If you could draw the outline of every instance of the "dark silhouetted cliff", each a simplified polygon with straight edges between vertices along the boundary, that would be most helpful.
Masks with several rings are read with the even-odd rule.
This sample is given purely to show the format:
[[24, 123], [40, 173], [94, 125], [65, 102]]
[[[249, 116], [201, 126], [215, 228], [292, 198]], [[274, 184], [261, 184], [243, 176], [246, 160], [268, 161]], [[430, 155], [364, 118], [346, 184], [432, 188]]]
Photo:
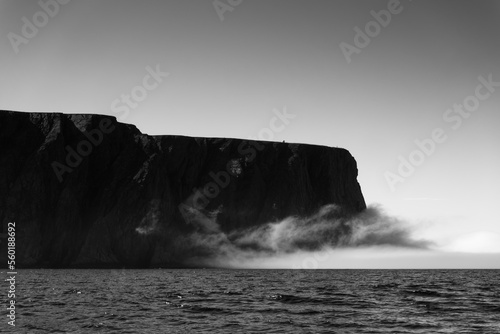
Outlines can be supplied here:
[[[195, 231], [217, 228], [227, 232], [282, 219], [291, 215], [304, 216], [329, 203], [338, 204], [345, 215], [361, 212], [366, 207], [357, 179], [356, 160], [344, 149], [310, 145], [213, 138], [195, 138], [180, 136], [151, 136], [143, 134], [133, 125], [118, 123], [114, 117], [95, 115], [70, 115], [58, 113], [25, 113], [0, 111], [0, 219], [4, 233], [10, 220], [16, 222], [16, 261], [18, 267], [123, 266], [137, 267], [182, 265], [187, 245], [182, 245], [179, 236]], [[6, 264], [6, 242], [3, 238], [1, 261]], [[202, 223], [204, 218], [219, 223], [215, 226]]]

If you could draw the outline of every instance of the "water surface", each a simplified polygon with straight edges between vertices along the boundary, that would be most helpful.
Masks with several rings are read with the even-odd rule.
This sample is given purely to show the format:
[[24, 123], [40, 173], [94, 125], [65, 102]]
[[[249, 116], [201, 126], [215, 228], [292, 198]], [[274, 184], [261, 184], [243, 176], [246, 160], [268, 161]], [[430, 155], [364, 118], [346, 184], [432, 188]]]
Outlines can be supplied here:
[[[500, 270], [206, 270], [157, 270], [19, 270], [17, 277], [17, 318], [15, 332], [26, 333], [287, 333], [500, 333], [500, 289], [498, 285]], [[4, 314], [0, 329], [4, 332], [12, 331]], [[7, 297], [2, 295], [2, 304], [6, 305]]]

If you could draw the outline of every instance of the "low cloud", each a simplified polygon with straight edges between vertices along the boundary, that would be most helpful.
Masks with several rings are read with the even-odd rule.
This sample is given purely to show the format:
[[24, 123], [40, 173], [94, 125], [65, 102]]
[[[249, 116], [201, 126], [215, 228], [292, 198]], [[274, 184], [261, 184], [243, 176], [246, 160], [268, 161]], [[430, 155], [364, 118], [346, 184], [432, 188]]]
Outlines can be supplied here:
[[298, 253], [321, 251], [327, 249], [355, 249], [371, 247], [397, 247], [409, 249], [428, 249], [431, 245], [430, 241], [412, 239], [410, 227], [406, 223], [398, 218], [387, 215], [379, 206], [370, 206], [364, 211], [351, 217], [342, 217], [338, 207], [334, 205], [328, 205], [323, 207], [310, 217], [289, 217], [279, 221], [269, 223], [255, 227], [234, 231], [227, 234], [222, 232], [214, 218], [200, 215], [196, 218], [196, 225], [201, 227], [198, 231], [189, 235], [183, 242], [189, 245], [184, 262], [189, 265], [200, 266], [232, 266], [239, 262], [243, 268], [245, 262], [253, 262], [258, 258], [267, 258]]

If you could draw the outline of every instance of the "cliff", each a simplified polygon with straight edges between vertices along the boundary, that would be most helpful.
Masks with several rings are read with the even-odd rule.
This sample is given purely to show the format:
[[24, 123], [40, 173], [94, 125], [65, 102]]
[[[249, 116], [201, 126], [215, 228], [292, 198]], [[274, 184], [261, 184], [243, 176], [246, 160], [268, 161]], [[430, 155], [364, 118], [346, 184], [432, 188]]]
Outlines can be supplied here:
[[[16, 265], [22, 267], [181, 266], [189, 250], [180, 237], [194, 231], [209, 233], [213, 230], [231, 231], [282, 219], [290, 215], [307, 216], [324, 205], [334, 203], [341, 207], [343, 216], [359, 212], [367, 208], [358, 183], [356, 161], [347, 150], [322, 146], [216, 138], [196, 138], [181, 136], [150, 136], [142, 133], [133, 125], [118, 123], [114, 117], [95, 115], [72, 115], [57, 113], [27, 113], [0, 111], [0, 221], [5, 234], [8, 222], [16, 222]], [[2, 239], [1, 263], [5, 266], [7, 250], [6, 240]]]

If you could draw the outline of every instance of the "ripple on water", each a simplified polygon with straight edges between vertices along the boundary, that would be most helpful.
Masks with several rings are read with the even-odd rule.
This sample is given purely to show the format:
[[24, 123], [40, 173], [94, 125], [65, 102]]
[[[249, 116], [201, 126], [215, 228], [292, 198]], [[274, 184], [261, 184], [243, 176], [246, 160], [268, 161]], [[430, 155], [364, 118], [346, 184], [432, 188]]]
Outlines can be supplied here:
[[19, 286], [19, 330], [29, 333], [91, 333], [136, 333], [140, 328], [143, 333], [289, 333], [297, 332], [312, 333], [331, 333], [333, 329], [340, 333], [470, 333], [499, 333], [500, 290], [497, 281], [499, 271], [383, 271], [379, 270], [357, 271], [327, 270], [311, 271], [271, 270], [135, 270], [110, 271], [102, 270], [20, 270], [19, 275], [23, 280]]

